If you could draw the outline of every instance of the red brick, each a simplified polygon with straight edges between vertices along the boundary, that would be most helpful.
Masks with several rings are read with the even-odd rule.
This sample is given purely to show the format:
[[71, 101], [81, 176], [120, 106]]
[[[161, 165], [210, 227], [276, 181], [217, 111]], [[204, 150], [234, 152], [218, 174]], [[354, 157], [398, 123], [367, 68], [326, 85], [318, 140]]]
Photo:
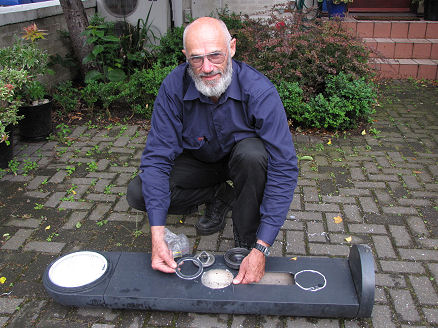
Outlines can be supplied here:
[[414, 42], [413, 47], [412, 58], [421, 59], [429, 59], [431, 54], [431, 46], [432, 44], [428, 41], [418, 42], [421, 40], [416, 40], [418, 41]]
[[401, 59], [403, 60], [399, 60], [400, 64], [399, 71], [399, 77], [402, 78], [407, 78], [411, 77], [413, 78], [417, 78], [418, 70], [418, 64], [411, 60], [405, 60]]
[[394, 58], [394, 53], [395, 43], [393, 40], [389, 39], [376, 39], [377, 43], [377, 52], [382, 56], [385, 58]]
[[438, 39], [438, 22], [429, 22], [427, 23], [426, 34], [426, 38], [431, 39]]
[[402, 38], [406, 39], [408, 36], [409, 23], [407, 22], [392, 22], [391, 25], [391, 38]]
[[398, 59], [401, 58], [408, 59], [412, 58], [413, 43], [408, 41], [401, 41], [393, 40], [395, 41], [395, 45], [394, 58]]
[[438, 60], [438, 39], [437, 42], [432, 42], [431, 57], [431, 59]]
[[374, 38], [390, 38], [391, 36], [391, 22], [387, 21], [389, 22], [375, 22], [374, 25]]
[[418, 59], [420, 60], [414, 60], [419, 63], [419, 68], [417, 78], [420, 79], [435, 79], [436, 77], [437, 71], [437, 67], [436, 63], [431, 60], [423, 59], [424, 60]]
[[374, 27], [374, 22], [362, 21], [358, 21], [357, 24], [357, 34], [359, 37], [366, 38], [371, 38], [373, 37]]
[[382, 76], [382, 77], [393, 78], [397, 78], [399, 74], [399, 64], [387, 62], [383, 62], [385, 63], [380, 64], [380, 72]]
[[377, 41], [373, 38], [365, 38], [361, 39], [363, 40], [368, 48], [369, 48], [370, 52], [370, 57], [375, 58], [377, 54], [376, 55], [377, 47]]
[[342, 23], [342, 27], [350, 34], [353, 36], [356, 36], [357, 24], [357, 22], [343, 21]]
[[408, 38], [413, 39], [418, 39], [425, 38], [426, 32], [426, 23], [424, 22], [409, 22], [409, 25]]

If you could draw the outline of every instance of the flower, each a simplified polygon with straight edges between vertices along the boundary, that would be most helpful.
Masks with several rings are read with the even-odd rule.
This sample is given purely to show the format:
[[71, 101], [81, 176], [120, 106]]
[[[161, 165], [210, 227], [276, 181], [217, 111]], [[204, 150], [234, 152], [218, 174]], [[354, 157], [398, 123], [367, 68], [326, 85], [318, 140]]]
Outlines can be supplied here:
[[275, 25], [276, 29], [279, 30], [283, 29], [286, 25], [284, 21], [278, 21]]

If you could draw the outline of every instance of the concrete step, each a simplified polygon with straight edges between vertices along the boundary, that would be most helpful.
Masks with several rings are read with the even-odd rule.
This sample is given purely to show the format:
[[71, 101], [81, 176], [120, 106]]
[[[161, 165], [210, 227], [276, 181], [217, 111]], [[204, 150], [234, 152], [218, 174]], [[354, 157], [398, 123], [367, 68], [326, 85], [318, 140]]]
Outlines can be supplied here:
[[362, 38], [365, 43], [373, 50], [371, 64], [375, 66], [380, 72], [383, 77], [392, 78], [400, 78], [429, 79], [434, 80], [438, 79], [438, 22], [432, 21], [364, 21], [348, 18], [343, 22], [344, 28], [355, 36]]
[[379, 70], [382, 77], [389, 78], [393, 78], [402, 79], [411, 78], [417, 79], [438, 80], [438, 60], [424, 59], [390, 59], [372, 58], [371, 64]]
[[400, 59], [438, 59], [438, 39], [403, 39], [381, 38], [363, 38], [363, 41], [376, 52], [371, 55], [377, 57], [381, 56], [385, 58]]

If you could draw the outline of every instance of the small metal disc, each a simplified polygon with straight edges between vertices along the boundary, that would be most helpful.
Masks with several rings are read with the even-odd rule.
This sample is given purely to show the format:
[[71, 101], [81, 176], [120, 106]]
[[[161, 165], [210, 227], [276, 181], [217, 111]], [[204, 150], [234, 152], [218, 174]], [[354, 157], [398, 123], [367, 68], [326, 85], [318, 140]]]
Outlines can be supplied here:
[[[192, 280], [198, 278], [203, 272], [203, 267], [202, 262], [198, 259], [194, 257], [184, 257], [186, 258], [182, 258], [177, 261], [177, 267], [175, 271], [176, 275], [180, 278], [186, 280]], [[181, 267], [185, 262], [192, 262], [198, 269], [197, 271], [191, 274], [186, 274], [182, 272]]]
[[[206, 268], [212, 266], [215, 262], [215, 257], [213, 254], [206, 251], [201, 251], [195, 255], [195, 258], [199, 259], [205, 269]], [[195, 265], [198, 265], [196, 264], [198, 263], [194, 262]]]

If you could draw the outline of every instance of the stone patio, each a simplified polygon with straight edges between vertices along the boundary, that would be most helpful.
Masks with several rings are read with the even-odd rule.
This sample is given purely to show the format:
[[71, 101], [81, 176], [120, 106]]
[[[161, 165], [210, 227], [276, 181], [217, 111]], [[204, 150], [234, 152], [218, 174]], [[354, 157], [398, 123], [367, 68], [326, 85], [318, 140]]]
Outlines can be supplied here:
[[[347, 256], [352, 243], [365, 243], [373, 249], [376, 266], [376, 294], [372, 318], [364, 320], [327, 319], [269, 316], [181, 313], [65, 307], [57, 304], [47, 295], [42, 284], [42, 275], [47, 265], [61, 255], [78, 250], [150, 252], [149, 228], [146, 215], [130, 208], [125, 197], [127, 184], [136, 173], [146, 138], [146, 131], [139, 126], [119, 125], [98, 128], [89, 124], [61, 129], [66, 133], [56, 140], [37, 143], [17, 143], [15, 173], [4, 173], [0, 181], [0, 276], [7, 279], [0, 284], [0, 327], [84, 327], [101, 328], [124, 327], [343, 327], [438, 327], [438, 88], [431, 86], [395, 81], [382, 88], [383, 97], [375, 115], [374, 128], [359, 136], [313, 137], [299, 135], [295, 137], [300, 169], [299, 183], [286, 221], [273, 246], [274, 256]], [[201, 206], [197, 215], [168, 217], [168, 225], [173, 232], [187, 234], [195, 250], [208, 250], [220, 254], [233, 246], [231, 218], [223, 232], [207, 237], [197, 237], [194, 225], [202, 210]], [[336, 224], [333, 217], [342, 217], [342, 222]]]

